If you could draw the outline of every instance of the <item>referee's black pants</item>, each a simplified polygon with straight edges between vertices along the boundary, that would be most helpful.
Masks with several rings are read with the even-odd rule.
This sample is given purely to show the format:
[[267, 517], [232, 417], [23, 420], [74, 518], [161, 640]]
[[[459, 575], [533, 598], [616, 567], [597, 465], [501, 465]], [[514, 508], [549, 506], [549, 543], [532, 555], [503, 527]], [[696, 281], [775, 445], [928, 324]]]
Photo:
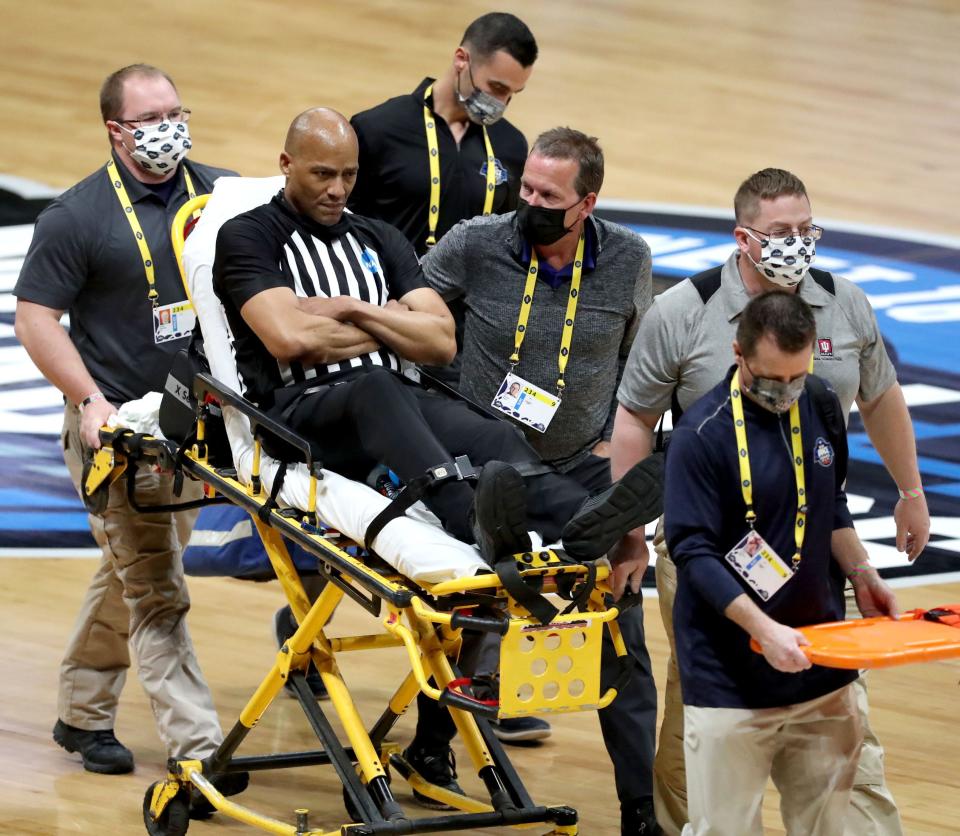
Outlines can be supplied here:
[[[302, 396], [281, 411], [284, 420], [297, 432], [318, 444], [324, 467], [348, 477], [363, 481], [375, 464], [387, 465], [405, 483], [424, 474], [427, 469], [465, 454], [475, 466], [495, 459], [512, 463], [541, 461], [519, 429], [502, 420], [476, 412], [465, 402], [433, 393], [389, 370], [377, 368], [342, 383], [334, 384]], [[558, 541], [564, 524], [576, 513], [589, 493], [578, 481], [555, 472], [525, 478], [527, 490], [528, 530], [538, 531], [547, 543]], [[461, 480], [438, 484], [423, 500], [452, 536], [469, 543], [474, 542], [469, 516], [473, 500], [473, 486]]]

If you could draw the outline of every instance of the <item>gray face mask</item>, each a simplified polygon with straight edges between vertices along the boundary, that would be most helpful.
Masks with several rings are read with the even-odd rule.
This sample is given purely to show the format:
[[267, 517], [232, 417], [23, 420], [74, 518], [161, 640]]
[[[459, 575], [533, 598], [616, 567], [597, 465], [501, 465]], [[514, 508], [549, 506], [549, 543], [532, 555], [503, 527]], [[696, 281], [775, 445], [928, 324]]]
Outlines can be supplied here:
[[788, 411], [799, 398], [805, 386], [806, 374], [795, 380], [787, 382], [757, 376], [751, 371], [744, 358], [744, 365], [753, 377], [752, 385], [743, 388], [760, 406], [776, 414], [782, 414]]
[[506, 108], [506, 104], [488, 93], [478, 88], [473, 79], [471, 66], [468, 59], [468, 72], [473, 90], [468, 96], [464, 97], [460, 90], [460, 75], [457, 76], [457, 97], [472, 122], [486, 126], [491, 125], [503, 117]]

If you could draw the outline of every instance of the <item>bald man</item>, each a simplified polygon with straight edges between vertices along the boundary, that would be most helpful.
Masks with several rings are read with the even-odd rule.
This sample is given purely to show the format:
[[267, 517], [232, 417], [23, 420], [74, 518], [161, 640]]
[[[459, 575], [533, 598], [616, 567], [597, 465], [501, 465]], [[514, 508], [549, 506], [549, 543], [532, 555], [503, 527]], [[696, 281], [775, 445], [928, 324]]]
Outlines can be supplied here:
[[644, 505], [652, 487], [646, 471], [633, 471], [606, 493], [586, 504], [587, 492], [573, 480], [540, 466], [536, 476], [525, 478], [504, 462], [539, 464], [539, 458], [518, 430], [505, 422], [473, 410], [466, 403], [427, 392], [400, 374], [400, 362], [449, 363], [455, 351], [452, 319], [441, 297], [425, 283], [413, 247], [389, 224], [343, 211], [358, 173], [358, 142], [350, 123], [336, 111], [318, 107], [300, 114], [291, 124], [279, 163], [287, 184], [272, 201], [228, 221], [219, 232], [214, 269], [214, 289], [226, 308], [246, 397], [319, 445], [325, 467], [362, 480], [377, 463], [387, 465], [406, 483], [465, 454], [475, 466], [486, 464], [476, 489], [465, 480], [444, 480], [430, 489], [423, 500], [455, 538], [478, 544], [488, 562], [530, 548], [528, 529], [540, 532], [548, 543], [566, 536], [565, 547], [573, 557], [590, 561], [604, 554], [614, 531], [641, 513], [629, 504]]

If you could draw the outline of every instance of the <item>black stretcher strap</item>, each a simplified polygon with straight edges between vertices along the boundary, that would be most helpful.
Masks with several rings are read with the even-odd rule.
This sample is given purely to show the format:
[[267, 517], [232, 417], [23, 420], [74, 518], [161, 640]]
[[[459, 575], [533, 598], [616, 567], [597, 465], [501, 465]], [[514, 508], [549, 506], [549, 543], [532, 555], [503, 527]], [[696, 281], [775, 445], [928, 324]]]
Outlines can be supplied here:
[[286, 474], [288, 466], [286, 462], [279, 462], [278, 467], [270, 494], [267, 501], [258, 509], [257, 514], [261, 522], [268, 523], [271, 512], [278, 507], [277, 499], [282, 488]]
[[210, 505], [226, 504], [230, 502], [230, 498], [220, 495], [177, 503], [154, 505], [142, 505], [137, 501], [135, 479], [138, 469], [137, 464], [129, 459], [128, 464], [124, 478], [126, 478], [126, 491], [129, 504], [137, 513], [172, 513], [204, 507]]
[[[529, 582], [522, 577], [518, 565], [512, 555], [499, 561], [495, 564], [494, 569], [503, 586], [514, 599], [519, 604], [529, 611], [532, 616], [542, 624], [547, 624], [554, 620], [559, 613], [559, 609], [552, 604]], [[542, 578], [537, 577], [538, 586], [542, 589]]]
[[428, 469], [426, 473], [406, 483], [397, 495], [368, 525], [364, 537], [366, 548], [372, 552], [374, 540], [386, 525], [393, 520], [404, 515], [408, 509], [425, 495], [433, 487], [447, 481], [456, 480], [477, 479], [478, 472], [472, 465], [467, 456], [457, 456], [453, 462], [445, 462]]
[[582, 612], [586, 609], [590, 596], [596, 585], [597, 567], [595, 563], [588, 563], [587, 572], [581, 583], [577, 584], [579, 576], [572, 574], [564, 574], [557, 577], [557, 586], [559, 594], [563, 597], [568, 599], [572, 602], [562, 611], [561, 615], [566, 615], [576, 610]]

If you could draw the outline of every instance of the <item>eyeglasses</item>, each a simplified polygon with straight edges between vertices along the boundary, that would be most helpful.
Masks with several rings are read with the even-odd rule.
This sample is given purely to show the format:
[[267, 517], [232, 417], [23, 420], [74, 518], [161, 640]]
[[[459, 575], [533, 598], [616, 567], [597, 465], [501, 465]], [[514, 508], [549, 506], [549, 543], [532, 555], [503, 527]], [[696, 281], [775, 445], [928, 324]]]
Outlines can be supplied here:
[[123, 119], [117, 120], [120, 124], [129, 125], [140, 128], [157, 124], [167, 121], [172, 122], [180, 122], [185, 123], [189, 121], [191, 114], [191, 109], [180, 107], [172, 110], [166, 113], [158, 112], [152, 112], [141, 114], [131, 119]]
[[766, 238], [776, 238], [774, 239], [788, 238], [795, 235], [803, 239], [810, 238], [816, 241], [822, 237], [824, 231], [822, 227], [811, 224], [798, 229], [783, 227], [777, 227], [765, 232], [749, 227], [744, 227]]

